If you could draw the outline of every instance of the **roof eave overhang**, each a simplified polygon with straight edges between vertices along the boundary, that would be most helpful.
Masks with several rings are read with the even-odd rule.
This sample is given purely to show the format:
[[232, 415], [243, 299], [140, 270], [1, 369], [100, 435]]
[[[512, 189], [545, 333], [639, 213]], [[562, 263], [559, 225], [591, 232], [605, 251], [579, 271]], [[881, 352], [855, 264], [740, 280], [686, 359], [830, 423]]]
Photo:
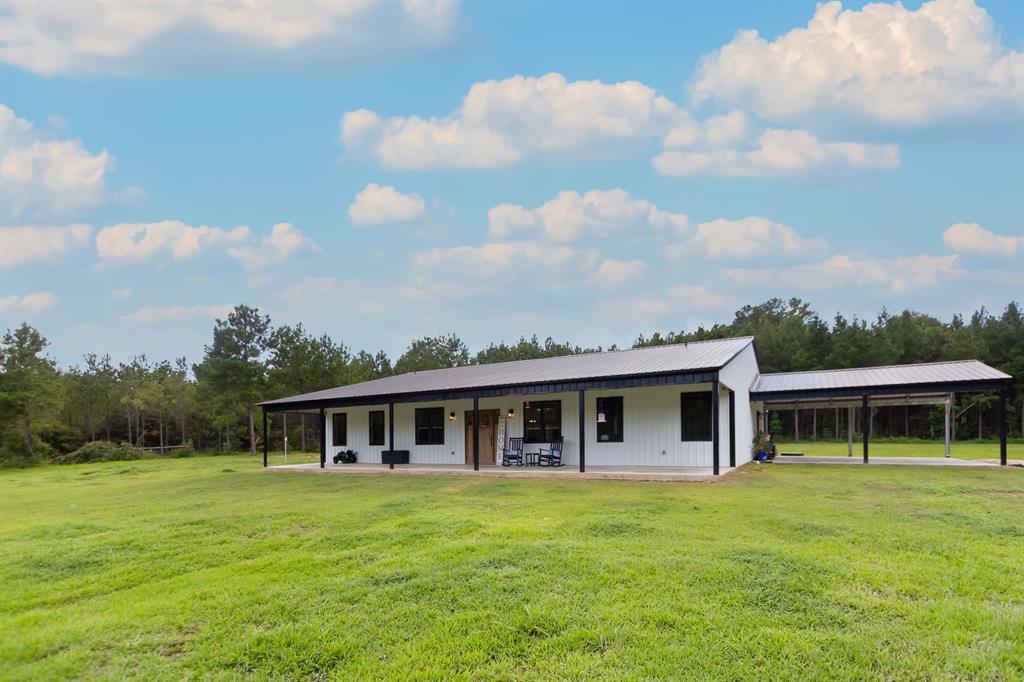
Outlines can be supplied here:
[[458, 389], [390, 394], [381, 394], [344, 398], [327, 398], [299, 400], [264, 401], [257, 405], [269, 412], [288, 412], [323, 408], [417, 402], [434, 402], [473, 398], [481, 398], [571, 392], [582, 390], [600, 390], [690, 384], [711, 382], [718, 378], [718, 367], [680, 372], [660, 373], [519, 384], [508, 384]]

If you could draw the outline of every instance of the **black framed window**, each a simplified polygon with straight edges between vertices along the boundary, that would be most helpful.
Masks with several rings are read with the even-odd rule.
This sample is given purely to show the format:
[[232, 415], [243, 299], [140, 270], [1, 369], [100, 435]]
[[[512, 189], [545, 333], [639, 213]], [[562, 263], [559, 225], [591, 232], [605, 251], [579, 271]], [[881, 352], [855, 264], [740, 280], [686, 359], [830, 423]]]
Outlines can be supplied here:
[[337, 446], [347, 446], [347, 413], [336, 413], [332, 415], [332, 445]]
[[681, 394], [681, 441], [712, 441], [712, 393], [708, 392], [690, 392]]
[[368, 414], [368, 422], [369, 446], [383, 446], [385, 443], [385, 421], [384, 410], [378, 411], [370, 411]]
[[523, 411], [524, 417], [524, 442], [531, 443], [548, 443], [562, 438], [561, 427], [561, 401], [557, 400], [550, 401], [534, 401], [524, 403]]
[[439, 445], [445, 443], [444, 407], [431, 407], [429, 408], [416, 408], [415, 413], [415, 445]]
[[597, 412], [597, 442], [623, 442], [624, 438], [623, 409], [623, 397], [599, 397], [596, 404]]

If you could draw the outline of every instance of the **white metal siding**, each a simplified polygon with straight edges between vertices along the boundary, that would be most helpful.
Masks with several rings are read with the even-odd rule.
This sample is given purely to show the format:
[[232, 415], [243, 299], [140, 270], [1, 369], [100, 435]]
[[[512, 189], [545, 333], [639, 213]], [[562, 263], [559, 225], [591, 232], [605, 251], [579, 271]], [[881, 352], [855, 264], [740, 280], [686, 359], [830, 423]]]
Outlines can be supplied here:
[[[681, 441], [680, 394], [686, 392], [709, 391], [710, 384], [695, 384], [593, 391], [586, 392], [586, 412], [587, 464], [597, 466], [692, 466], [707, 467], [712, 465], [712, 442], [685, 442]], [[425, 464], [460, 464], [466, 462], [465, 433], [465, 413], [473, 408], [471, 399], [428, 403], [401, 403], [395, 405], [395, 449], [410, 450], [410, 462]], [[524, 402], [560, 400], [562, 404], [563, 463], [578, 466], [578, 393], [567, 393], [481, 398], [480, 410], [498, 410], [506, 422], [506, 438], [523, 436]], [[380, 452], [387, 447], [369, 447], [368, 442], [368, 411], [382, 409], [385, 413], [385, 441], [387, 441], [387, 405], [327, 409], [327, 450], [328, 464], [337, 451], [347, 449], [357, 450], [361, 462], [381, 462]], [[730, 388], [736, 385], [737, 445], [737, 463], [750, 459], [744, 444], [752, 427], [746, 388], [754, 378], [749, 361], [742, 361], [723, 378], [723, 383]], [[597, 442], [596, 409], [597, 397], [622, 396], [624, 412], [624, 443]], [[421, 407], [442, 407], [445, 415], [445, 444], [425, 446], [415, 444], [415, 410]], [[728, 395], [723, 391], [720, 398], [721, 451], [719, 459], [724, 470], [728, 465]], [[332, 446], [332, 413], [348, 412], [347, 445], [343, 447]], [[536, 451], [542, 444], [525, 444], [525, 452]], [[510, 408], [516, 412], [512, 419], [505, 416]], [[448, 421], [448, 415], [455, 411], [456, 421]]]
[[[588, 465], [603, 466], [712, 466], [712, 442], [682, 442], [681, 437], [681, 392], [710, 391], [710, 384], [695, 384], [644, 388], [618, 389], [586, 392], [586, 427], [587, 436], [586, 461]], [[597, 442], [596, 406], [598, 397], [609, 397], [622, 396], [624, 416], [623, 443]], [[578, 424], [572, 423], [572, 433], [577, 441]]]
[[[720, 383], [735, 392], [736, 444], [736, 462], [738, 466], [753, 459], [749, 448], [756, 433], [755, 406], [751, 405], [749, 397], [749, 388], [758, 376], [758, 366], [754, 348], [751, 344], [719, 371]], [[720, 422], [725, 428], [722, 440], [721, 461], [725, 467], [728, 463], [728, 409], [727, 394], [726, 394]]]

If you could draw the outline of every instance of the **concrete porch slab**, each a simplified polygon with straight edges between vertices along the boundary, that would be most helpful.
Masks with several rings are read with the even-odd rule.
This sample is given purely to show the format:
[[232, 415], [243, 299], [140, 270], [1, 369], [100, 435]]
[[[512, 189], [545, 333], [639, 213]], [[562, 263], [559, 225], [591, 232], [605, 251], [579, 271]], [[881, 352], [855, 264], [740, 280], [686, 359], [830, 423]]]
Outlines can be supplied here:
[[[996, 463], [980, 460], [969, 460], [939, 457], [869, 457], [869, 465], [878, 464], [922, 466], [971, 467], [985, 467], [1000, 466]], [[858, 454], [852, 457], [834, 456], [790, 456], [780, 455], [775, 458], [774, 463], [785, 464], [823, 464], [846, 465], [863, 465], [862, 457]]]
[[383, 464], [361, 464], [339, 465], [329, 464], [321, 470], [318, 463], [299, 464], [268, 467], [265, 471], [287, 473], [378, 475], [450, 476], [571, 480], [615, 480], [681, 482], [712, 482], [722, 480], [723, 476], [733, 470], [724, 466], [719, 476], [713, 476], [711, 467], [632, 467], [588, 466], [585, 473], [570, 465], [558, 468], [538, 467], [507, 467], [486, 465], [475, 471], [471, 465], [438, 465], [420, 464], [396, 465], [394, 470]]

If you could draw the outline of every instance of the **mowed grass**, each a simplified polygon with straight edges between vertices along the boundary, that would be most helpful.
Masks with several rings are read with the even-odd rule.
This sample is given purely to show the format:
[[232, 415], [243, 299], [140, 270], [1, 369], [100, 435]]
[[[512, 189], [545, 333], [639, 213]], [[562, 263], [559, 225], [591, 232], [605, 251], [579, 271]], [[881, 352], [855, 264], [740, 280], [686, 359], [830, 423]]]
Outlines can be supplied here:
[[[908, 439], [878, 439], [869, 442], [869, 456], [908, 457], [945, 457], [944, 441]], [[817, 456], [847, 456], [848, 445], [846, 440], [838, 441], [824, 440], [795, 442], [790, 439], [777, 444], [779, 453], [800, 453]], [[954, 441], [951, 445], [951, 457], [960, 459], [987, 460], [997, 461], [1000, 455], [998, 441]], [[1015, 439], [1007, 442], [1008, 460], [1024, 460], [1024, 440]], [[855, 438], [853, 445], [853, 457], [862, 457], [862, 440]]]
[[0, 675], [6, 679], [182, 679], [593, 680], [1022, 679], [1024, 669], [1024, 470], [798, 466], [748, 467], [717, 483], [653, 483], [304, 474], [260, 471], [251, 457], [234, 456], [53, 467], [0, 473]]

